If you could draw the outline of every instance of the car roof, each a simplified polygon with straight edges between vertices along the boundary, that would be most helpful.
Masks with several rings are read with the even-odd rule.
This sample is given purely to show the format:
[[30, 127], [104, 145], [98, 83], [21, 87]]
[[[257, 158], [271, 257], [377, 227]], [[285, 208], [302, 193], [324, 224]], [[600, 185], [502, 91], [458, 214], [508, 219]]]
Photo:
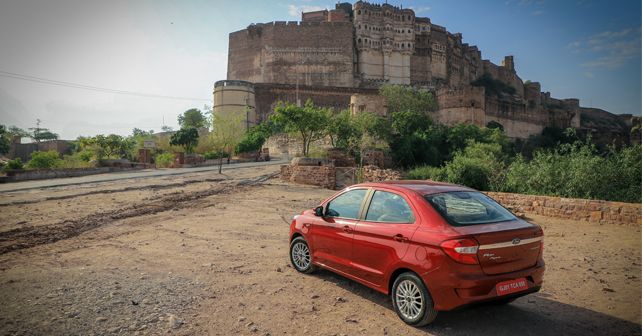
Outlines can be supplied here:
[[395, 181], [372, 182], [364, 183], [351, 186], [351, 188], [358, 187], [371, 187], [376, 188], [378, 187], [391, 189], [400, 191], [407, 190], [413, 191], [422, 195], [427, 195], [445, 192], [462, 191], [475, 191], [477, 190], [462, 186], [453, 184], [428, 180], [393, 180]]

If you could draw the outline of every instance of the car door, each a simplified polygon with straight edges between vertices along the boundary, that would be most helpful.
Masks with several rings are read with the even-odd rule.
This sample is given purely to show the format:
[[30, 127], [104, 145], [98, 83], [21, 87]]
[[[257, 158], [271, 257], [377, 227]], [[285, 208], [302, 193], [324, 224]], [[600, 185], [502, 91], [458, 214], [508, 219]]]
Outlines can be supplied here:
[[323, 217], [316, 217], [309, 227], [312, 246], [313, 260], [318, 263], [330, 268], [343, 272], [350, 273], [353, 234], [355, 226], [361, 213], [364, 202], [368, 189], [364, 188], [352, 189], [340, 194], [325, 204]]
[[356, 226], [354, 233], [352, 259], [355, 276], [376, 286], [385, 286], [384, 274], [388, 267], [402, 259], [408, 249], [410, 241], [417, 227], [416, 222], [415, 211], [405, 197], [392, 191], [382, 190], [373, 190], [368, 197], [368, 204], [365, 208], [363, 219]]

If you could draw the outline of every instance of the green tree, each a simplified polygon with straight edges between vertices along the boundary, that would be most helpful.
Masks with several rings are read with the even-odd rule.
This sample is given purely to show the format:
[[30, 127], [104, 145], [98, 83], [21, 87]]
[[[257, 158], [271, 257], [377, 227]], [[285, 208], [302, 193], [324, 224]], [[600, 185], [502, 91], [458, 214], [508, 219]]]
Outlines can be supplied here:
[[0, 154], [6, 154], [9, 152], [12, 141], [11, 136], [5, 125], [0, 125]]
[[170, 144], [174, 146], [179, 146], [183, 147], [186, 153], [191, 154], [193, 151], [194, 147], [198, 144], [198, 140], [199, 136], [197, 129], [193, 127], [187, 128], [182, 128], [171, 136], [170, 140]]
[[133, 142], [119, 135], [113, 134], [106, 135], [98, 135], [94, 137], [92, 142], [100, 148], [105, 157], [109, 158], [112, 157], [118, 157], [120, 158], [127, 154], [127, 152], [133, 148], [134, 144]]
[[206, 116], [202, 112], [202, 111], [196, 108], [193, 108], [186, 111], [182, 114], [178, 116], [178, 122], [181, 128], [199, 128], [207, 126], [207, 120]]
[[35, 130], [32, 138], [37, 142], [53, 140], [57, 140], [59, 137], [59, 135], [50, 131], [46, 129], [40, 129], [37, 133]]
[[10, 126], [8, 129], [8, 133], [12, 135], [13, 136], [20, 136], [21, 138], [30, 137], [31, 135], [30, 133], [16, 126]]
[[132, 136], [138, 138], [138, 137], [143, 138], [143, 137], [146, 138], [151, 136], [155, 133], [154, 132], [153, 130], [145, 131], [141, 129], [137, 128], [134, 128], [132, 131]]
[[433, 126], [432, 122], [428, 115], [422, 112], [412, 111], [411, 110], [392, 112], [392, 134], [390, 138], [390, 146], [394, 160], [400, 167], [411, 167], [426, 164], [439, 165], [442, 160], [440, 146], [443, 145], [441, 128]]
[[273, 126], [271, 122], [267, 121], [250, 128], [244, 135], [237, 145], [235, 149], [237, 153], [251, 152], [255, 151], [260, 150], [265, 142], [275, 131]]
[[385, 97], [388, 105], [388, 110], [390, 114], [401, 111], [405, 111], [420, 112], [424, 113], [436, 110], [438, 106], [431, 92], [421, 89], [415, 89], [409, 86], [385, 84], [380, 89], [380, 94]]
[[34, 128], [30, 128], [28, 129], [32, 132], [28, 135], [36, 142], [51, 140], [55, 140], [59, 138], [58, 134], [51, 132], [49, 129], [40, 127], [41, 120], [37, 118], [37, 126]]
[[351, 140], [358, 136], [359, 131], [355, 123], [355, 119], [347, 109], [338, 113], [334, 114], [329, 118], [326, 130], [327, 134], [330, 138], [333, 148], [349, 149]]
[[331, 113], [330, 109], [318, 107], [313, 104], [312, 100], [308, 99], [302, 108], [294, 104], [280, 102], [275, 109], [274, 114], [270, 117], [273, 122], [281, 127], [286, 131], [296, 133], [302, 138], [303, 144], [303, 155], [308, 157], [310, 143], [323, 137], [327, 131], [326, 129]]
[[[245, 126], [243, 123], [243, 116], [239, 115], [228, 115], [224, 116], [216, 114], [213, 121], [214, 125], [214, 130], [210, 135], [211, 144], [215, 152], [222, 153], [227, 153], [228, 162], [235, 149], [245, 134]], [[219, 175], [222, 171], [223, 155], [219, 155]]]

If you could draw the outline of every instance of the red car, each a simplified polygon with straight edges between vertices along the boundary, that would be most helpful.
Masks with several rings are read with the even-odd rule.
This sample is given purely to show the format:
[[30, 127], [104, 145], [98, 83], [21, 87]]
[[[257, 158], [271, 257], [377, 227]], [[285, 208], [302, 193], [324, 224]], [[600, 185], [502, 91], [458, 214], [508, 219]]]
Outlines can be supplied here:
[[507, 303], [518, 297], [538, 291], [542, 284], [544, 270], [543, 251], [543, 231], [539, 226], [518, 218], [489, 197], [472, 189], [451, 184], [422, 181], [392, 181], [354, 185], [339, 192], [314, 209], [306, 210], [294, 217], [290, 227], [290, 260], [295, 269], [303, 273], [311, 273], [318, 267], [330, 270], [390, 296], [395, 310], [403, 321], [414, 326], [423, 326], [432, 322], [439, 311], [449, 310], [473, 303], [488, 301]]

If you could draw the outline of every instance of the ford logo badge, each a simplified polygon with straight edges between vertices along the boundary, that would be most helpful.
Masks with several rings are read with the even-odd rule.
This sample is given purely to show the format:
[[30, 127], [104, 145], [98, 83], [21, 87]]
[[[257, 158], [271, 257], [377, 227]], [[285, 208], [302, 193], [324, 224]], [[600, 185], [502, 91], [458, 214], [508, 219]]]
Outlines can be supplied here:
[[519, 238], [515, 238], [512, 240], [512, 244], [515, 245], [519, 244], [521, 241]]

